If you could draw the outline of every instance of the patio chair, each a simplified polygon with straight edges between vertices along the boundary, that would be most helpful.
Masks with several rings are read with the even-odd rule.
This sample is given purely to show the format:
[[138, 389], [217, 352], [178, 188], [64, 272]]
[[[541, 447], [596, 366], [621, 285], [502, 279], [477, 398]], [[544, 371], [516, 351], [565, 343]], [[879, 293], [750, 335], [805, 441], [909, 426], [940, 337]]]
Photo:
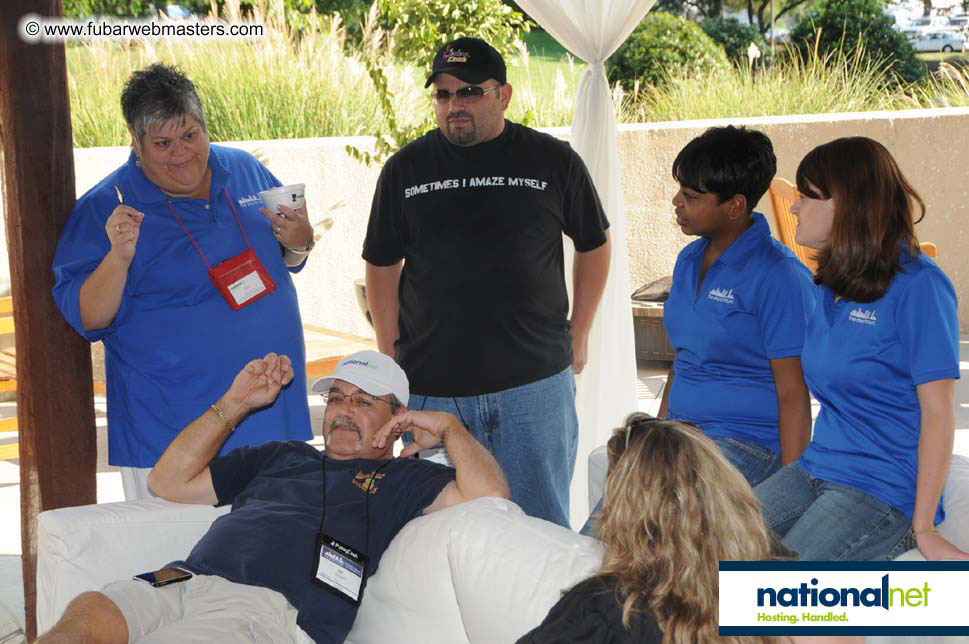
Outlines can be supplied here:
[[[0, 393], [17, 392], [16, 356], [14, 346], [0, 350]], [[0, 336], [13, 336], [15, 332], [12, 297], [0, 297]], [[18, 442], [0, 445], [0, 461], [17, 459], [19, 455], [19, 447]], [[14, 417], [0, 419], [0, 433], [18, 431], [18, 417]], [[93, 381], [93, 388], [95, 393], [104, 395], [106, 390], [104, 381]], [[5, 641], [0, 638], [0, 642]]]
[[796, 243], [796, 237], [797, 221], [790, 208], [798, 198], [798, 192], [795, 186], [783, 178], [774, 178], [770, 184], [769, 193], [779, 240], [786, 246], [792, 250], [795, 254], [813, 273], [817, 266], [813, 258], [814, 250]]

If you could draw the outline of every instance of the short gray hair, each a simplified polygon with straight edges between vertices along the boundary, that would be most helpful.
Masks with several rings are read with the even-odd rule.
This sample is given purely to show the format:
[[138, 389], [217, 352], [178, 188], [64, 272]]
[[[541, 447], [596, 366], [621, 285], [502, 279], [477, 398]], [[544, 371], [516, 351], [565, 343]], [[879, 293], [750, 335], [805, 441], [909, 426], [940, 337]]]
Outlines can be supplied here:
[[207, 134], [204, 115], [194, 84], [177, 67], [156, 63], [142, 70], [134, 72], [128, 80], [121, 95], [121, 106], [126, 123], [136, 139], [140, 143], [145, 135], [163, 125], [172, 119], [181, 117], [183, 121], [188, 116], [195, 118]]

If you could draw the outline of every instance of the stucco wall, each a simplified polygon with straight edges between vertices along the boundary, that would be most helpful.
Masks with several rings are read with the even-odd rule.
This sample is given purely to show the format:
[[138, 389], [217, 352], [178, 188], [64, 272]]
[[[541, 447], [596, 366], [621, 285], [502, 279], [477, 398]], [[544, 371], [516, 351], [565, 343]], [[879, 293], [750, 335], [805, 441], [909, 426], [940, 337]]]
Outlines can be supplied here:
[[[672, 162], [679, 150], [691, 139], [713, 125], [742, 124], [762, 130], [772, 139], [778, 161], [778, 176], [793, 181], [798, 162], [814, 146], [838, 137], [862, 135], [878, 140], [892, 152], [904, 173], [926, 202], [926, 217], [915, 229], [920, 241], [933, 241], [939, 246], [937, 261], [953, 282], [960, 300], [960, 321], [963, 332], [969, 332], [969, 226], [966, 220], [969, 201], [969, 109], [947, 109], [698, 121], [622, 126], [619, 147], [624, 169], [623, 182], [628, 222], [631, 283], [636, 286], [671, 273], [677, 252], [690, 239], [681, 234], [673, 221], [670, 201], [677, 187], [671, 175]], [[774, 227], [769, 200], [766, 195], [756, 208], [767, 214], [770, 225]]]
[[[793, 179], [797, 163], [813, 146], [840, 136], [865, 135], [881, 141], [893, 152], [910, 181], [921, 193], [927, 205], [926, 220], [916, 228], [920, 240], [936, 242], [939, 252], [938, 262], [953, 281], [960, 298], [960, 318], [964, 333], [969, 330], [969, 225], [964, 220], [969, 199], [969, 108], [899, 112], [819, 115], [667, 123], [621, 126], [619, 137], [628, 230], [631, 282], [635, 286], [671, 273], [677, 253], [689, 239], [680, 233], [673, 220], [670, 202], [677, 186], [669, 174], [673, 159], [684, 144], [710, 126], [731, 123], [763, 129], [772, 139], [778, 159], [778, 176]], [[334, 220], [329, 230], [316, 226], [322, 237], [305, 270], [295, 277], [305, 322], [363, 335], [372, 334], [358, 308], [353, 291], [353, 280], [364, 276], [360, 253], [378, 168], [362, 166], [343, 151], [348, 143], [364, 148], [371, 143], [367, 138], [331, 138], [240, 143], [232, 145], [253, 151], [285, 183], [304, 182], [312, 221]], [[76, 149], [75, 154], [77, 186], [79, 196], [127, 157], [127, 148]], [[770, 215], [769, 201], [765, 198], [757, 208]], [[567, 139], [567, 129], [554, 129], [550, 132]]]

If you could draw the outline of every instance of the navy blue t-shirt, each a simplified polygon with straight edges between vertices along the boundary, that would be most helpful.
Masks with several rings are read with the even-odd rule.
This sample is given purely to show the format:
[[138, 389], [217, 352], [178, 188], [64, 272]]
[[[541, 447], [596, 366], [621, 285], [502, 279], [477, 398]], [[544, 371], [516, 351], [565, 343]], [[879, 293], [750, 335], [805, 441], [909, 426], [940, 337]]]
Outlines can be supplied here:
[[[270, 442], [257, 447], [242, 447], [210, 463], [210, 470], [219, 505], [232, 504], [232, 511], [216, 520], [185, 560], [188, 568], [200, 574], [217, 575], [234, 582], [270, 588], [283, 594], [298, 611], [297, 623], [318, 643], [342, 643], [353, 624], [357, 609], [348, 602], [312, 582], [317, 556], [315, 549], [323, 502], [324, 455], [304, 442]], [[325, 459], [326, 499], [325, 533], [365, 554], [369, 559], [368, 573], [372, 575], [391, 540], [409, 520], [421, 514], [456, 475], [453, 469], [429, 461], [413, 459], [377, 460], [360, 459], [343, 460]]]

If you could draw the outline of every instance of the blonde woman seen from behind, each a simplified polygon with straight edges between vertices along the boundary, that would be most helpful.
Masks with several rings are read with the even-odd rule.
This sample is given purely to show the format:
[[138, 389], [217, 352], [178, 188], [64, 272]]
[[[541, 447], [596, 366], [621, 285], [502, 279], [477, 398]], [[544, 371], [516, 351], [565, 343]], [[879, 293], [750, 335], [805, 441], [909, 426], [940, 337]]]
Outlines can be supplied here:
[[597, 531], [606, 548], [599, 574], [572, 587], [552, 609], [543, 623], [520, 639], [519, 644], [611, 642], [679, 644], [718, 641], [742, 643], [771, 642], [775, 639], [755, 636], [722, 638], [718, 636], [718, 572], [720, 560], [762, 560], [774, 558], [773, 542], [750, 486], [711, 440], [695, 426], [683, 422], [659, 420], [634, 413], [608, 442], [609, 470], [603, 507]]

